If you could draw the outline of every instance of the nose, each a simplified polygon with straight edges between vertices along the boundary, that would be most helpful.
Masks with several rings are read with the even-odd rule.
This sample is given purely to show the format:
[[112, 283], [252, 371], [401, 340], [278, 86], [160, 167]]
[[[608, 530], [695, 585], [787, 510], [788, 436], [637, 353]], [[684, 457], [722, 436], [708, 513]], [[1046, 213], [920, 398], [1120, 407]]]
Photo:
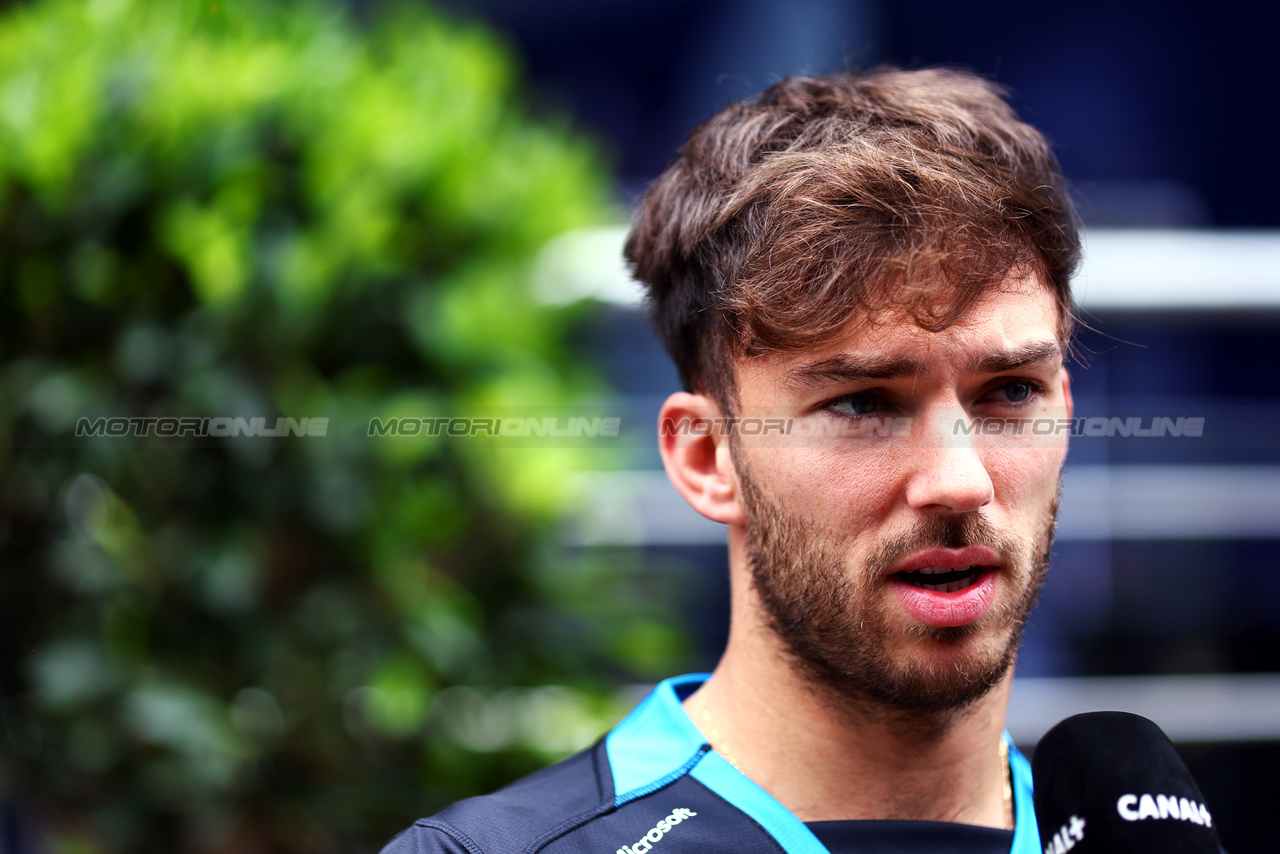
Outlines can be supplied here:
[[962, 409], [953, 409], [924, 419], [918, 427], [918, 434], [912, 450], [911, 473], [907, 486], [907, 502], [913, 509], [965, 513], [973, 512], [990, 503], [994, 497], [993, 483], [983, 458], [978, 434], [961, 429], [956, 425], [970, 426]]

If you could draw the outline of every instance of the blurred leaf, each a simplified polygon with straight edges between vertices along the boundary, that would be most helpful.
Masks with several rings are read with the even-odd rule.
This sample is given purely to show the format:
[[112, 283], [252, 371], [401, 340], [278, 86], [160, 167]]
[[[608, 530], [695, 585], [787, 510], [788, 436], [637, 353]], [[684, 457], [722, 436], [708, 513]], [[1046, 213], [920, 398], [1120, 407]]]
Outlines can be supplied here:
[[[658, 672], [681, 648], [660, 600], [641, 591], [626, 567], [601, 565], [555, 548], [567, 471], [599, 461], [598, 448], [506, 446], [445, 434], [377, 435], [373, 419], [450, 417], [505, 407], [567, 408], [600, 389], [568, 343], [584, 311], [535, 299], [530, 276], [547, 241], [614, 216], [606, 172], [590, 146], [558, 125], [525, 114], [510, 53], [481, 27], [450, 20], [423, 4], [381, 4], [358, 25], [332, 4], [241, 0], [43, 0], [8, 6], [0, 17], [0, 357], [0, 751], [0, 774], [42, 809], [57, 851], [373, 851], [414, 818], [498, 785], [594, 738], [620, 713], [611, 686]], [[158, 420], [217, 427], [159, 435]], [[109, 418], [133, 418], [122, 432], [107, 432]], [[234, 435], [282, 426], [284, 436]]]

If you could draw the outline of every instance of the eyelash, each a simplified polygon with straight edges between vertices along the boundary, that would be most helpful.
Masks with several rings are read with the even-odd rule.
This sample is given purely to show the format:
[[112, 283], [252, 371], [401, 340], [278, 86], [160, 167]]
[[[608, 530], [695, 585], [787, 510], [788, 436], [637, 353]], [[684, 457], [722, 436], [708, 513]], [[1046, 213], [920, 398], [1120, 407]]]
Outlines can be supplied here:
[[[855, 419], [873, 417], [884, 414], [882, 410], [887, 401], [882, 395], [869, 391], [861, 391], [839, 397], [823, 404], [820, 408], [841, 417]], [[839, 404], [850, 403], [856, 400], [867, 402], [873, 402], [877, 405], [875, 411], [865, 413], [845, 412], [835, 409]]]
[[[885, 408], [889, 402], [885, 396], [873, 390], [865, 390], [841, 396], [822, 404], [820, 408], [841, 417], [855, 419], [876, 417], [886, 415]], [[983, 394], [981, 401], [1002, 390], [1006, 390], [1013, 386], [1026, 386], [1029, 391], [1024, 400], [1000, 402], [998, 405], [1015, 409], [1023, 409], [1035, 404], [1039, 398], [1047, 393], [1047, 387], [1039, 381], [1029, 378], [1009, 378], [1001, 381]], [[850, 403], [855, 401], [862, 403], [874, 402], [876, 406], [874, 411], [864, 413], [842, 412], [835, 409], [839, 404]]]
[[1047, 388], [1041, 383], [1035, 380], [1027, 378], [1012, 378], [995, 385], [988, 394], [1017, 385], [1027, 386], [1029, 390], [1027, 397], [1021, 401], [1010, 401], [1004, 405], [1024, 408], [1032, 404], [1040, 397], [1047, 393]]

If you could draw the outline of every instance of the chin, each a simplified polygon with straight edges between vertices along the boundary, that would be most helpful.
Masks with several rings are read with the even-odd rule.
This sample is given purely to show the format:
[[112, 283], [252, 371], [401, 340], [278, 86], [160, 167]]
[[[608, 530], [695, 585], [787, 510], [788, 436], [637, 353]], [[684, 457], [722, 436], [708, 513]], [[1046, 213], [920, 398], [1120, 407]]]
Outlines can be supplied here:
[[960, 649], [969, 645], [962, 641], [945, 645], [933, 640], [931, 649], [881, 675], [874, 683], [875, 701], [900, 714], [931, 716], [961, 713], [986, 696], [1001, 683], [1010, 671], [1016, 656], [1016, 649], [1010, 645], [1002, 649]]

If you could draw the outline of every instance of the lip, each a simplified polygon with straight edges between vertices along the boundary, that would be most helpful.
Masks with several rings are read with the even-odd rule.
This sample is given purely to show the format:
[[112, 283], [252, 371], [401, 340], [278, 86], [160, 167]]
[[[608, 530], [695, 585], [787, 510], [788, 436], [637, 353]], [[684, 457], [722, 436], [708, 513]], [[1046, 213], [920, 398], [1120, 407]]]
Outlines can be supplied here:
[[931, 567], [946, 569], [962, 569], [972, 566], [982, 566], [990, 568], [998, 568], [1002, 562], [998, 553], [988, 547], [973, 545], [958, 549], [952, 548], [935, 548], [913, 553], [893, 566], [889, 575], [905, 572], [916, 571]]
[[995, 599], [999, 583], [997, 570], [989, 568], [981, 572], [972, 585], [954, 593], [945, 593], [915, 587], [898, 578], [890, 578], [890, 585], [909, 616], [920, 623], [940, 628], [961, 626], [975, 622], [987, 612]]

